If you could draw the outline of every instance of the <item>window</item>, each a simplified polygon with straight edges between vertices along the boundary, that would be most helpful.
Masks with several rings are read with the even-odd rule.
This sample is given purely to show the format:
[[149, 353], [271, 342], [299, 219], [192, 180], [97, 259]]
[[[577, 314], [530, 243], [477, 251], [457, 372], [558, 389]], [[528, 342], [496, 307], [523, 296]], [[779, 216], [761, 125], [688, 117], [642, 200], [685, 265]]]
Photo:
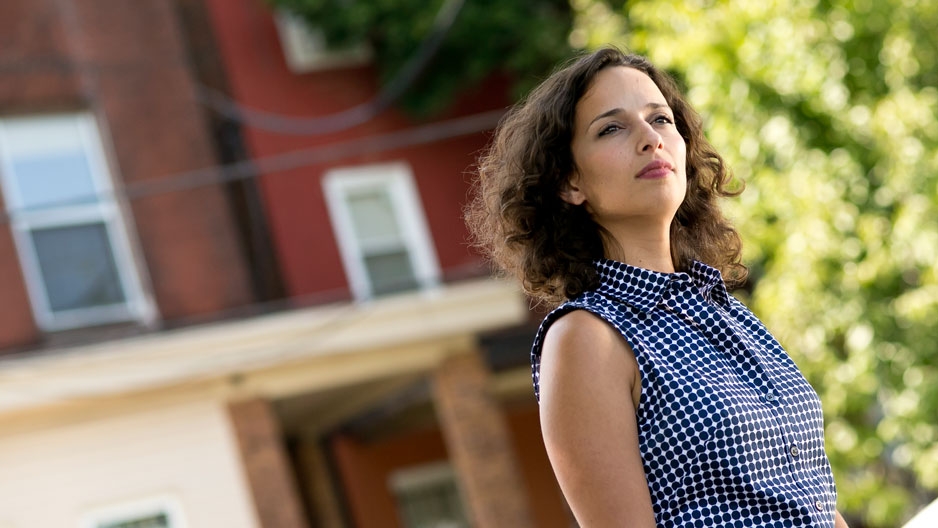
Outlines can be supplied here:
[[366, 63], [371, 59], [371, 49], [364, 44], [341, 49], [329, 49], [326, 44], [325, 36], [320, 29], [311, 26], [301, 17], [289, 11], [281, 9], [277, 11], [274, 17], [281, 44], [287, 65], [293, 73], [303, 73], [330, 68], [354, 66]]
[[98, 509], [84, 515], [79, 526], [83, 528], [185, 528], [185, 523], [178, 502], [169, 497], [156, 497]]
[[152, 317], [152, 310], [145, 301], [118, 206], [115, 201], [109, 172], [94, 119], [89, 114], [79, 113], [0, 119], [0, 180], [11, 226], [37, 323], [44, 331], [129, 320], [145, 320]]
[[168, 515], [164, 512], [161, 512], [143, 516], [138, 516], [131, 519], [112, 522], [99, 523], [97, 528], [170, 528], [170, 523]]
[[436, 286], [439, 281], [439, 268], [409, 167], [404, 162], [349, 168], [335, 169], [328, 172], [324, 179], [325, 192], [331, 218], [353, 294], [358, 300], [396, 292]]
[[391, 475], [390, 486], [397, 502], [402, 525], [406, 528], [466, 528], [470, 526], [463, 508], [455, 478], [455, 473], [447, 462], [424, 466], [397, 471]]

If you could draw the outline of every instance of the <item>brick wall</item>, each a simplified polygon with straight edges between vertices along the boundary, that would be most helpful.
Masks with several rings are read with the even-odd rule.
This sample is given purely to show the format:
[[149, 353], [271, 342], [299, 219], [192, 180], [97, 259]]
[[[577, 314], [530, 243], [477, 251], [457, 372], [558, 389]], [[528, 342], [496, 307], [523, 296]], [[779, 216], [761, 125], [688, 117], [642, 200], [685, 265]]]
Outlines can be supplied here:
[[50, 108], [72, 107], [80, 102], [80, 92], [77, 73], [77, 66], [70, 53], [62, 13], [57, 10], [59, 0], [6, 0], [0, 3], [0, 112], [4, 113], [28, 111]]
[[[203, 108], [196, 102], [193, 75], [182, 40], [173, 3], [167, 0], [135, 0], [131, 3], [100, 0], [4, 0], [0, 5], [0, 115], [26, 114], [62, 110], [86, 110], [96, 115], [117, 186], [169, 177], [180, 173], [213, 166], [217, 163]], [[217, 184], [189, 190], [136, 198], [130, 201], [131, 232], [136, 236], [150, 288], [161, 317], [168, 321], [203, 316], [242, 305], [251, 300], [249, 279], [225, 188]], [[0, 280], [0, 313], [30, 314], [21, 278], [5, 273]], [[0, 349], [39, 338], [30, 322], [21, 317], [6, 321], [0, 335]], [[0, 271], [20, 266], [9, 240], [9, 228], [3, 225], [4, 232], [0, 237]]]

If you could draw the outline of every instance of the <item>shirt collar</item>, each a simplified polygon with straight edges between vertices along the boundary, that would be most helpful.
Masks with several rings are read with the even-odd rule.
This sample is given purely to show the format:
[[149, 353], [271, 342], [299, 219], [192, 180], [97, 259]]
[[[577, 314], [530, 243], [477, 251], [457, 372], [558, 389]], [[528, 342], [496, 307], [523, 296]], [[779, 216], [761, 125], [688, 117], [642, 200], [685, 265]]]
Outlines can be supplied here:
[[596, 291], [601, 294], [619, 300], [636, 307], [643, 312], [648, 312], [660, 303], [663, 295], [671, 283], [692, 282], [700, 291], [705, 300], [719, 304], [725, 307], [729, 305], [729, 295], [719, 270], [698, 261], [692, 261], [687, 272], [665, 273], [645, 269], [608, 259], [599, 259], [594, 262], [600, 277], [600, 286]]
[[701, 262], [697, 261], [692, 261], [688, 273], [707, 301], [716, 303], [724, 307], [728, 307], [730, 303], [730, 297], [721, 273], [719, 270]]

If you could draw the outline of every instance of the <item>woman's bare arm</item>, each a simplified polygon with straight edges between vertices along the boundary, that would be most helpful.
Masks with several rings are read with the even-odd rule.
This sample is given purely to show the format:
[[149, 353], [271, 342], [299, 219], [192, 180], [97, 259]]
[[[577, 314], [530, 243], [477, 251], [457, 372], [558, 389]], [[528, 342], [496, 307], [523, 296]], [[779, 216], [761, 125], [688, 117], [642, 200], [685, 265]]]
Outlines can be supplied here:
[[587, 311], [575, 311], [561, 317], [549, 328], [543, 345], [540, 372], [540, 414], [544, 440], [550, 460], [563, 492], [582, 528], [617, 526], [643, 528], [656, 526], [639, 450], [636, 411], [640, 386], [639, 370], [631, 348], [612, 327]]

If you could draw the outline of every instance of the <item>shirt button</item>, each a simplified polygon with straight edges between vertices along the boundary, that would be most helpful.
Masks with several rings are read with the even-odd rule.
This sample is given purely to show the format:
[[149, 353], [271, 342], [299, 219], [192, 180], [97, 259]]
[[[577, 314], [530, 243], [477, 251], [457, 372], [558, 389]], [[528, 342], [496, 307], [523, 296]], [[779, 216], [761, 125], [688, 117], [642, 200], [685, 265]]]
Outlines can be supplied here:
[[819, 511], [823, 511], [823, 505], [821, 501], [820, 500], [816, 500], [814, 505], [817, 510]]
[[770, 390], [766, 392], [765, 397], [766, 401], [770, 402], [774, 402], [776, 400], [777, 396], [774, 390]]
[[793, 457], [798, 457], [800, 453], [800, 451], [797, 445], [792, 445], [790, 449], [790, 452]]

